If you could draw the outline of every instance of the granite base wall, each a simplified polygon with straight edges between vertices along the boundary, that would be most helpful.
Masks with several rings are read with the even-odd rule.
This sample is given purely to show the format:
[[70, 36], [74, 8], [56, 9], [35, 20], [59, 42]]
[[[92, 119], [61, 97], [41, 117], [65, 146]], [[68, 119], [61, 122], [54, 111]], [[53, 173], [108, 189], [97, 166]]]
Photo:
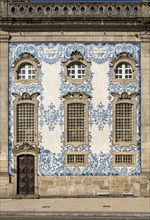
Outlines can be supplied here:
[[[115, 197], [129, 196], [138, 197], [150, 197], [150, 177], [148, 173], [137, 176], [82, 176], [61, 176], [57, 177], [53, 176], [38, 176], [38, 195], [35, 196], [44, 197], [100, 197], [104, 196]], [[15, 187], [14, 183], [14, 179], [12, 176], [11, 178], [5, 177], [0, 177], [0, 197], [3, 198], [18, 197], [13, 193]], [[19, 196], [20, 198], [25, 196]]]

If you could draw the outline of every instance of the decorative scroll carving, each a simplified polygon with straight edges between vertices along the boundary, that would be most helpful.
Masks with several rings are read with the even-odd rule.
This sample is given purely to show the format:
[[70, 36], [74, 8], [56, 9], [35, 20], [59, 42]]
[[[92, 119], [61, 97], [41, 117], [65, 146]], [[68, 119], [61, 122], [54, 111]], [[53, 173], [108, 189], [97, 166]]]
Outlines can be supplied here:
[[[88, 61], [83, 58], [83, 56], [81, 52], [76, 50], [77, 51], [72, 51], [72, 52], [69, 59], [67, 61], [63, 62], [62, 63], [63, 66], [65, 71], [65, 81], [67, 81], [67, 79], [70, 83], [79, 84], [84, 83], [82, 82], [87, 81], [89, 76], [88, 73], [91, 63], [91, 62]], [[82, 64], [83, 66], [84, 64], [85, 69], [84, 76], [81, 78], [76, 78], [78, 79], [73, 78], [68, 75], [68, 66], [74, 64], [72, 63], [77, 63], [77, 62]]]
[[83, 60], [83, 56], [80, 51], [73, 51], [71, 55], [70, 56], [70, 60], [73, 61]]
[[112, 94], [111, 92], [112, 96], [113, 96], [117, 98], [116, 100], [118, 101], [121, 100], [131, 100], [131, 99], [136, 97], [138, 94], [139, 93], [133, 93], [129, 94], [126, 92], [124, 92], [121, 94], [113, 92]]
[[38, 96], [41, 94], [37, 92], [38, 93], [31, 94], [31, 95], [25, 92], [26, 93], [24, 93], [21, 95], [16, 93], [12, 93], [12, 94], [16, 99], [17, 101], [24, 100], [35, 100], [37, 97]]
[[136, 59], [134, 59], [134, 57], [129, 53], [123, 52], [121, 53], [120, 53], [116, 56], [118, 57], [116, 57], [111, 61], [110, 66], [113, 66], [119, 59], [121, 62], [121, 59], [126, 59], [127, 61], [130, 60], [130, 61], [135, 63], [136, 67], [138, 64], [138, 63]]
[[40, 153], [40, 150], [37, 146], [31, 145], [28, 143], [23, 143], [22, 145], [18, 145], [14, 146], [13, 150], [11, 151], [15, 154], [26, 151], [32, 151], [38, 154]]
[[73, 93], [70, 92], [66, 94], [62, 97], [67, 100], [70, 99], [76, 99], [74, 98], [81, 99], [88, 99], [92, 97], [84, 92], [71, 92]]
[[39, 59], [37, 59], [31, 54], [27, 52], [25, 52], [21, 54], [13, 63], [12, 67], [14, 68], [20, 61], [27, 60], [31, 61], [35, 63], [36, 63], [37, 67], [40, 67], [40, 62], [37, 60]]

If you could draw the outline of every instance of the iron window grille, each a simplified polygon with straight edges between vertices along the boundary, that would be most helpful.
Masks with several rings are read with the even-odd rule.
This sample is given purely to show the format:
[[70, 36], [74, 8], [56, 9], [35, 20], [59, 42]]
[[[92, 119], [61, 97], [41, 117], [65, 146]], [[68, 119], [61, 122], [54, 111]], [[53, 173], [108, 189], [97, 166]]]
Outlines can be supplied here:
[[85, 109], [85, 105], [81, 103], [70, 103], [72, 104], [68, 104], [67, 109], [68, 120], [67, 121], [67, 141], [70, 142], [84, 142], [85, 140]]
[[17, 142], [24, 142], [33, 143], [35, 140], [35, 108], [34, 104], [27, 103], [23, 103], [18, 105], [17, 106]]
[[129, 103], [120, 103], [116, 105], [116, 142], [121, 141], [129, 141], [129, 142], [133, 140], [133, 105]]

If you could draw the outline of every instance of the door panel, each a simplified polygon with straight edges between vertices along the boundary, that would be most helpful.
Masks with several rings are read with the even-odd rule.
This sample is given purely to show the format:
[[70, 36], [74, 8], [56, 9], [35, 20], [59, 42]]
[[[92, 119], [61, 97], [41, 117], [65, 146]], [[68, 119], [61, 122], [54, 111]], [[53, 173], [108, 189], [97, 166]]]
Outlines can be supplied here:
[[25, 195], [30, 194], [34, 194], [34, 156], [30, 155], [22, 155], [20, 156], [19, 156], [17, 161], [18, 163], [18, 167], [17, 172], [18, 170], [17, 181], [17, 194], [23, 194]]

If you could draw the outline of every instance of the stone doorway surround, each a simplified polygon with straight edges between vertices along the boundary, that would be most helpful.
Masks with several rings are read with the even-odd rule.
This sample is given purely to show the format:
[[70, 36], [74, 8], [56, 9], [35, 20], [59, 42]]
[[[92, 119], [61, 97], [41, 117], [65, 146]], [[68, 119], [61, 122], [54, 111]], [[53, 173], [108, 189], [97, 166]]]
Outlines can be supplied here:
[[[34, 146], [27, 143], [23, 143], [22, 145], [15, 146], [12, 151], [13, 153], [14, 170], [14, 174], [13, 191], [13, 195], [15, 196], [24, 197], [24, 196], [24, 195], [18, 195], [17, 194], [17, 157], [23, 155], [33, 155], [34, 157], [34, 196], [37, 196], [38, 194], [38, 157], [40, 150], [37, 146]], [[26, 197], [27, 196], [29, 195], [25, 195]]]

